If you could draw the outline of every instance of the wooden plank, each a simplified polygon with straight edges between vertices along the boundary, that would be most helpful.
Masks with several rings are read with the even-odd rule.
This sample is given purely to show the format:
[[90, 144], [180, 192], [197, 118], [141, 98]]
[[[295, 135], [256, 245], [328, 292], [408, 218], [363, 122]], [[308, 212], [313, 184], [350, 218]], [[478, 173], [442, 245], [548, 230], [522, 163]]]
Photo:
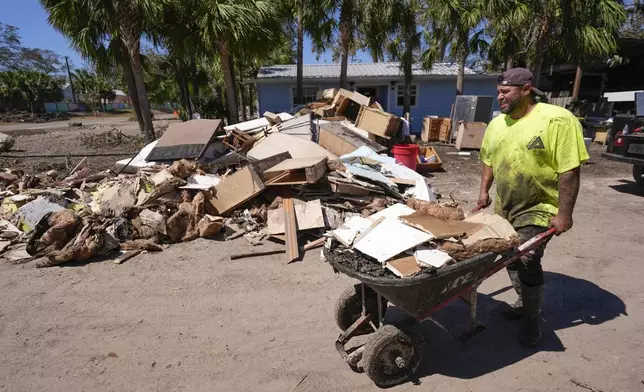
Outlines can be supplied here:
[[217, 210], [220, 215], [226, 214], [233, 209], [261, 193], [266, 187], [252, 166], [248, 165], [222, 180], [215, 188], [214, 194], [211, 200], [213, 205]]
[[283, 198], [284, 219], [285, 227], [287, 255], [286, 259], [288, 264], [289, 263], [296, 260], [299, 258], [299, 250], [297, 238], [297, 222], [294, 204], [290, 194], [290, 188]]
[[286, 253], [286, 249], [275, 249], [277, 250], [264, 251], [247, 253], [237, 254], [231, 255], [230, 258], [232, 260], [242, 259], [243, 258], [254, 257], [270, 255]]

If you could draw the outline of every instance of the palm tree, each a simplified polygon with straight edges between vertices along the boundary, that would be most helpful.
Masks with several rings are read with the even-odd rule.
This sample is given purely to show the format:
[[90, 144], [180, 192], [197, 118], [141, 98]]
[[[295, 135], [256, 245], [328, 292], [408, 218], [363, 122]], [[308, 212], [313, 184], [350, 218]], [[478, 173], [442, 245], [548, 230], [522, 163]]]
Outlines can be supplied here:
[[427, 37], [430, 47], [423, 55], [423, 65], [428, 68], [437, 60], [444, 58], [446, 50], [449, 46], [451, 56], [456, 60], [458, 64], [456, 94], [462, 96], [464, 85], [464, 72], [467, 59], [470, 54], [483, 52], [488, 47], [484, 38], [484, 29], [482, 24], [484, 17], [483, 5], [481, 0], [433, 0], [426, 11], [426, 17], [430, 22], [431, 28], [428, 32]]
[[40, 0], [49, 15], [48, 20], [50, 24], [70, 39], [71, 43], [85, 56], [103, 66], [119, 61], [128, 82], [128, 89], [133, 99], [134, 106], [140, 108], [140, 122], [143, 126], [142, 132], [147, 141], [151, 141], [155, 139], [151, 112], [144, 80], [140, 54], [140, 40], [147, 27], [146, 21], [154, 20], [166, 0], [117, 0], [113, 1], [103, 0], [90, 2], [77, 0]]
[[226, 96], [229, 112], [229, 122], [234, 123], [239, 122], [234, 66], [234, 54], [249, 46], [259, 50], [271, 48], [281, 32], [278, 17], [278, 9], [272, 1], [265, 0], [192, 0], [196, 3], [194, 8], [199, 16], [201, 39], [211, 45], [211, 50], [219, 55], [223, 71]]

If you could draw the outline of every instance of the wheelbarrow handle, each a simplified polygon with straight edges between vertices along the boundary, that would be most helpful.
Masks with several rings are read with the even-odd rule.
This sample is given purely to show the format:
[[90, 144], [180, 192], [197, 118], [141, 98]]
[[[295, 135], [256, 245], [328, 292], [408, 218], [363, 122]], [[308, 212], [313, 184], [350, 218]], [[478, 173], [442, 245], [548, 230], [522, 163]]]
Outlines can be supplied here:
[[537, 246], [543, 242], [551, 236], [555, 234], [556, 230], [555, 228], [550, 228], [550, 229], [533, 237], [521, 245], [517, 249], [519, 254], [522, 255], [533, 248]]

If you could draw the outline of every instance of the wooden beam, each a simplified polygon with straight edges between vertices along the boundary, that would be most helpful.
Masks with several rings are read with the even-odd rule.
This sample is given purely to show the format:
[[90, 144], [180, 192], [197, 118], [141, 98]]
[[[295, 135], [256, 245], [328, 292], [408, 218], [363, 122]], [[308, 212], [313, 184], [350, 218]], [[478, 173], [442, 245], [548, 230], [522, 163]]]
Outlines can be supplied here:
[[286, 197], [283, 197], [283, 207], [285, 216], [284, 220], [285, 224], [285, 228], [287, 255], [287, 264], [299, 258], [299, 250], [297, 238], [297, 223], [295, 211], [290, 189], [287, 190], [289, 191], [285, 193]]

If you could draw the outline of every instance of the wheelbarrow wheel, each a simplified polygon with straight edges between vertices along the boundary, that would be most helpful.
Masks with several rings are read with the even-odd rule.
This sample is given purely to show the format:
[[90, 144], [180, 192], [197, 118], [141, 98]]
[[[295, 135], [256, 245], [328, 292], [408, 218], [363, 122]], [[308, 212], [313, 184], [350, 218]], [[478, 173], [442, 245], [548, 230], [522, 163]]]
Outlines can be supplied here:
[[[336, 303], [335, 314], [336, 323], [342, 331], [346, 331], [355, 321], [359, 319], [362, 313], [362, 295], [361, 284], [355, 284], [344, 291]], [[367, 286], [365, 286], [366, 304], [366, 310], [368, 314], [374, 314], [374, 320], [377, 320], [378, 310], [377, 293]], [[356, 334], [364, 334], [374, 331], [367, 325], [356, 330]], [[387, 306], [387, 300], [382, 297], [382, 314], [385, 314]]]
[[406, 334], [396, 327], [392, 325], [384, 325], [375, 332], [366, 343], [362, 360], [362, 364], [366, 374], [378, 387], [387, 387], [399, 384], [405, 381], [416, 372], [421, 363], [422, 355], [422, 341]]

